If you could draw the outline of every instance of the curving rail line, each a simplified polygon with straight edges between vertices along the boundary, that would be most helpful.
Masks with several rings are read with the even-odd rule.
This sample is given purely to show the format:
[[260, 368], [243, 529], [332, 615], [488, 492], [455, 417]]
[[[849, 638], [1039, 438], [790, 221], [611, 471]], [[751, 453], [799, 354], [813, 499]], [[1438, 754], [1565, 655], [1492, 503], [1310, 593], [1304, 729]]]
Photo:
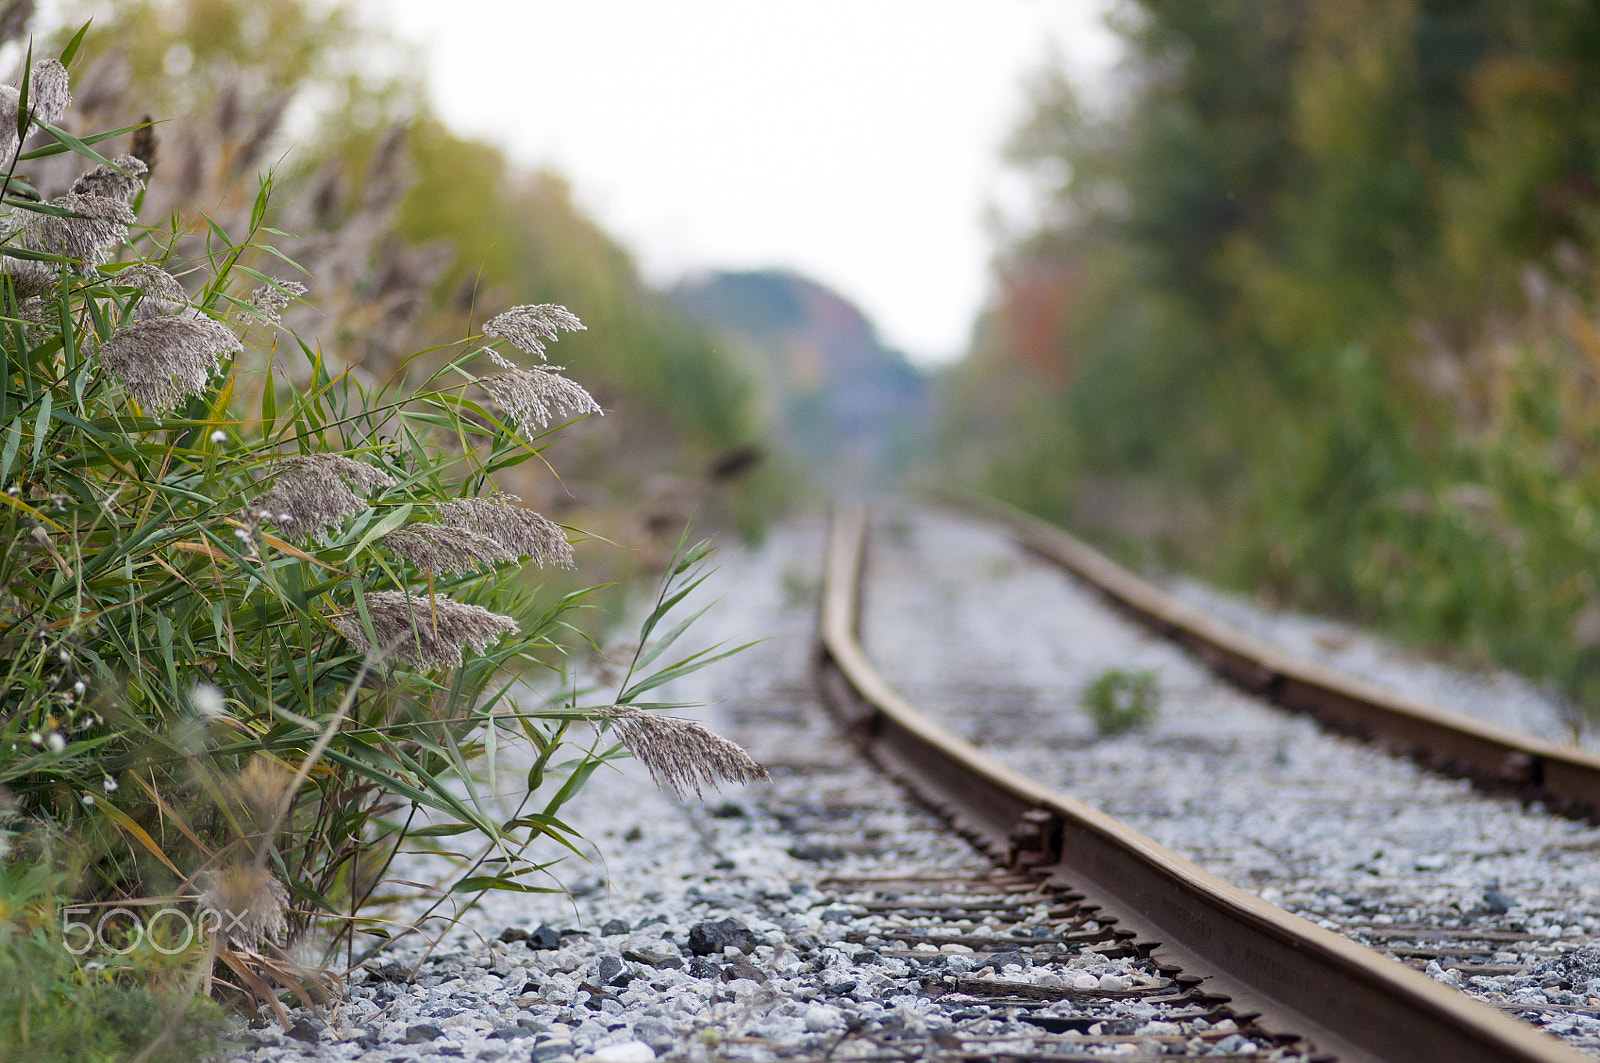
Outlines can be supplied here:
[[1531, 1028], [1339, 935], [1313, 925], [1218, 879], [1177, 854], [1084, 803], [1052, 792], [988, 757], [926, 719], [883, 681], [867, 659], [856, 636], [857, 608], [866, 536], [866, 513], [857, 509], [834, 513], [824, 584], [817, 671], [822, 693], [864, 752], [994, 857], [1072, 891], [1110, 915], [1154, 959], [1203, 979], [1206, 992], [1269, 1029], [1302, 1035], [1330, 1060], [1405, 1063], [1573, 1063], [1588, 1058]]
[[1153, 630], [1185, 647], [1225, 679], [1284, 708], [1309, 715], [1328, 728], [1372, 740], [1437, 770], [1466, 777], [1491, 790], [1513, 790], [1569, 816], [1600, 819], [1600, 756], [1535, 738], [1467, 715], [1398, 695], [1298, 658], [1232, 628], [1166, 594], [1066, 532], [995, 502], [970, 505], [985, 517], [1003, 525], [1020, 545], [1076, 574]]

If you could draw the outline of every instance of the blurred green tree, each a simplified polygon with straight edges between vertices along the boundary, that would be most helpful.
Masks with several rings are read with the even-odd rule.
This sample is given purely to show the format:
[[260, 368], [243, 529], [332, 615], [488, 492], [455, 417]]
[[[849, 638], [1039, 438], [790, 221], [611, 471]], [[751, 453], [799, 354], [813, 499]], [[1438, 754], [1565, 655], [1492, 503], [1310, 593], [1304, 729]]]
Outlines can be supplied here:
[[[1013, 139], [1012, 159], [1051, 186], [1046, 224], [1003, 251], [999, 299], [968, 362], [950, 380], [949, 449], [980, 439], [962, 458], [974, 480], [1048, 515], [1075, 520], [1131, 547], [1162, 552], [1253, 590], [1378, 622], [1418, 639], [1450, 643], [1561, 682], [1574, 697], [1599, 705], [1600, 590], [1595, 581], [1600, 355], [1595, 264], [1600, 245], [1600, 8], [1564, 0], [1311, 0], [1304, 2], [1137, 0], [1114, 16], [1129, 53], [1106, 105], [1088, 109], [1060, 70], [1036, 79], [1033, 114]], [[1010, 404], [1012, 431], [981, 436], [958, 402], [978, 396], [990, 407]]]
[[[503, 485], [552, 511], [579, 511], [590, 529], [654, 555], [671, 544], [689, 515], [756, 521], [775, 493], [758, 470], [753, 484], [713, 487], [706, 472], [723, 452], [750, 444], [763, 433], [754, 384], [744, 364], [723, 355], [709, 336], [642, 281], [627, 251], [578, 209], [564, 178], [514, 167], [498, 147], [452, 134], [429, 109], [415, 53], [347, 5], [287, 0], [96, 0], [71, 6], [58, 20], [70, 32], [92, 15], [96, 29], [88, 41], [75, 121], [87, 128], [118, 128], [155, 114], [163, 181], [153, 182], [147, 217], [183, 208], [192, 242], [207, 238], [201, 210], [231, 232], [247, 215], [261, 171], [275, 173], [281, 248], [317, 278], [316, 309], [294, 307], [285, 318], [301, 335], [321, 343], [331, 358], [376, 382], [400, 371], [408, 354], [456, 336], [511, 304], [554, 301], [576, 307], [593, 330], [563, 342], [562, 357], [581, 369], [603, 407], [626, 415], [581, 423], [559, 445], [565, 482], [531, 466]], [[287, 273], [281, 263], [264, 259], [251, 264], [270, 273]], [[424, 358], [406, 370], [422, 374], [432, 368]]]

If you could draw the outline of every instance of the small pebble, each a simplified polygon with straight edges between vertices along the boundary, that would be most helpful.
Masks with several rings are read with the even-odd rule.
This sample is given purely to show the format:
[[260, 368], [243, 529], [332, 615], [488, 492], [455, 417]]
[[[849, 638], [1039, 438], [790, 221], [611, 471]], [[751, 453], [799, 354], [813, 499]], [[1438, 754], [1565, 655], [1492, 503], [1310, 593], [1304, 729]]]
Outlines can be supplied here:
[[597, 1063], [650, 1063], [657, 1058], [656, 1052], [649, 1044], [639, 1040], [630, 1040], [601, 1047], [587, 1058]]
[[810, 1032], [824, 1032], [842, 1024], [840, 1012], [834, 1007], [823, 1005], [813, 1005], [806, 1010], [803, 1021], [805, 1029]]

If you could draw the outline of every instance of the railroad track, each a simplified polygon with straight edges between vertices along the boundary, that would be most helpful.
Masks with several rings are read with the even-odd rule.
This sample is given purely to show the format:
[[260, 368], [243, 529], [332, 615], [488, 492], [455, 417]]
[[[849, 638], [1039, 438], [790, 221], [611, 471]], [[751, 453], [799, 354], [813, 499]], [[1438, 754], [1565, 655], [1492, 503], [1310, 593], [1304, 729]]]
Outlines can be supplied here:
[[[1027, 886], [1057, 921], [1052, 932], [1077, 947], [1096, 934], [1109, 952], [1145, 959], [1157, 982], [1150, 994], [1183, 995], [1194, 1007], [1227, 1007], [1234, 1019], [1269, 1039], [1313, 1045], [1316, 1059], [1404, 1061], [1574, 1060], [1586, 1057], [1498, 1011], [1325, 928], [1276, 908], [1080, 801], [1054, 792], [954, 737], [907, 703], [873, 668], [857, 637], [857, 607], [866, 527], [862, 513], [842, 511], [835, 516], [824, 584], [818, 678], [826, 699], [862, 749]], [[1075, 568], [1114, 578], [1117, 597], [1136, 611], [1151, 615], [1220, 669], [1284, 703], [1420, 753], [1438, 729], [1453, 721], [1382, 694], [1366, 701], [1404, 710], [1402, 722], [1385, 724], [1349, 706], [1356, 686], [1270, 651], [1250, 658], [1243, 641], [1153, 593], [1091, 552], [1067, 550]], [[1572, 765], [1586, 758], [1471, 722], [1442, 757], [1494, 784], [1533, 787], [1556, 797], [1567, 812], [1593, 808], [1596, 792]], [[1437, 961], [1478, 934], [1478, 946], [1504, 946], [1515, 932], [1396, 923], [1364, 928], [1410, 952], [1410, 959]], [[1031, 528], [1028, 546], [1057, 553], [1063, 542]], [[931, 935], [911, 946], [973, 946]], [[1505, 741], [1496, 754], [1486, 752], [1490, 738]]]
[[1391, 692], [1293, 656], [1219, 622], [1143, 580], [1068, 533], [1015, 510], [988, 503], [974, 509], [1005, 527], [1021, 546], [1072, 572], [1154, 631], [1186, 648], [1219, 675], [1242, 689], [1292, 711], [1304, 713], [1326, 728], [1358, 736], [1415, 759], [1433, 770], [1468, 778], [1489, 791], [1514, 793], [1566, 815], [1600, 821], [1600, 756], [1546, 741]]

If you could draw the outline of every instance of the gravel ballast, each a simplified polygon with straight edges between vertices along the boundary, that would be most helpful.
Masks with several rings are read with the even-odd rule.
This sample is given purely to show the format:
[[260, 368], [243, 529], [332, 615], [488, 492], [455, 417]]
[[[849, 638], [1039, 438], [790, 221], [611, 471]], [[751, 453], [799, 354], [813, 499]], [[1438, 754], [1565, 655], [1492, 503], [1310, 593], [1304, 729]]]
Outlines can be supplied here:
[[1163, 580], [1164, 590], [1234, 627], [1297, 656], [1363, 679], [1387, 689], [1557, 743], [1573, 743], [1592, 751], [1600, 751], [1600, 736], [1583, 726], [1575, 708], [1549, 690], [1506, 671], [1492, 669], [1468, 670], [1443, 663], [1418, 649], [1403, 647], [1337, 620], [1266, 608], [1237, 595], [1229, 594], [1188, 578]]
[[[1176, 648], [1133, 625], [1062, 571], [1024, 552], [998, 531], [946, 515], [908, 508], [877, 522], [869, 551], [861, 630], [866, 651], [890, 683], [931, 716], [1024, 773], [1106, 811], [1262, 898], [1405, 959], [1592, 1052], [1600, 1043], [1600, 983], [1585, 976], [1597, 952], [1587, 943], [1600, 927], [1600, 830], [1507, 799], [1483, 796], [1461, 781], [1443, 778], [1238, 693]], [[1160, 715], [1147, 731], [1102, 738], [1079, 701], [1085, 689], [1109, 668], [1154, 671], [1160, 693]], [[1416, 680], [1406, 692], [1440, 702], [1470, 680], [1437, 668], [1447, 679], [1437, 691]], [[1480, 975], [1451, 969], [1460, 942], [1470, 940]]]
[[[293, 1031], [268, 1022], [243, 1032], [233, 1058], [276, 1061], [465, 1059], [619, 1063], [657, 1059], [915, 1059], [976, 1053], [1045, 1054], [1060, 1059], [1201, 1056], [1218, 1059], [1291, 1060], [1303, 1057], [1216, 1009], [1112, 937], [1112, 928], [1067, 910], [1028, 880], [997, 872], [933, 817], [859, 760], [826, 719], [812, 694], [809, 666], [823, 539], [820, 524], [778, 528], [763, 548], [728, 557], [707, 591], [726, 593], [696, 636], [703, 643], [765, 636], [768, 640], [670, 692], [670, 697], [710, 702], [697, 716], [753, 752], [772, 771], [773, 783], [684, 803], [657, 791], [637, 763], [599, 772], [564, 816], [604, 853], [589, 865], [570, 861], [555, 870], [572, 895], [489, 894], [430, 951], [405, 948], [352, 974], [350, 999], [326, 1009], [295, 1011]], [[428, 874], [426, 860], [401, 866], [408, 878]]]
[[[570, 859], [552, 870], [569, 894], [489, 894], [426, 952], [417, 941], [352, 974], [346, 1001], [243, 1031], [231, 1059], [404, 1061], [460, 1058], [554, 1063], [670, 1059], [911, 1059], [980, 1054], [1091, 1058], [1293, 1059], [1295, 1053], [1191, 996], [1153, 963], [1112, 945], [1107, 928], [1000, 874], [858, 759], [825, 719], [812, 694], [809, 664], [823, 537], [818, 523], [778, 528], [762, 548], [730, 554], [706, 591], [727, 595], [702, 621], [697, 642], [768, 640], [668, 693], [709, 704], [689, 714], [749, 748], [773, 773], [773, 783], [684, 803], [657, 791], [639, 764], [600, 771], [564, 815], [594, 844], [591, 863]], [[1600, 952], [1586, 944], [1600, 924], [1600, 831], [1439, 778], [1236, 693], [1170, 646], [1133, 627], [1058, 570], [1022, 552], [995, 530], [910, 507], [877, 522], [869, 553], [862, 640], [887, 679], [942, 723], [1049, 785], [1091, 802], [1262, 897], [1372, 945], [1593, 1052], [1600, 1038]], [[1162, 709], [1148, 732], [1101, 738], [1078, 702], [1083, 689], [1108, 668], [1155, 670]], [[422, 859], [399, 867], [408, 878], [441, 873]], [[1442, 687], [1470, 688], [1471, 679], [1446, 670]], [[1410, 687], [1406, 693], [1447, 702], [1435, 690]]]

